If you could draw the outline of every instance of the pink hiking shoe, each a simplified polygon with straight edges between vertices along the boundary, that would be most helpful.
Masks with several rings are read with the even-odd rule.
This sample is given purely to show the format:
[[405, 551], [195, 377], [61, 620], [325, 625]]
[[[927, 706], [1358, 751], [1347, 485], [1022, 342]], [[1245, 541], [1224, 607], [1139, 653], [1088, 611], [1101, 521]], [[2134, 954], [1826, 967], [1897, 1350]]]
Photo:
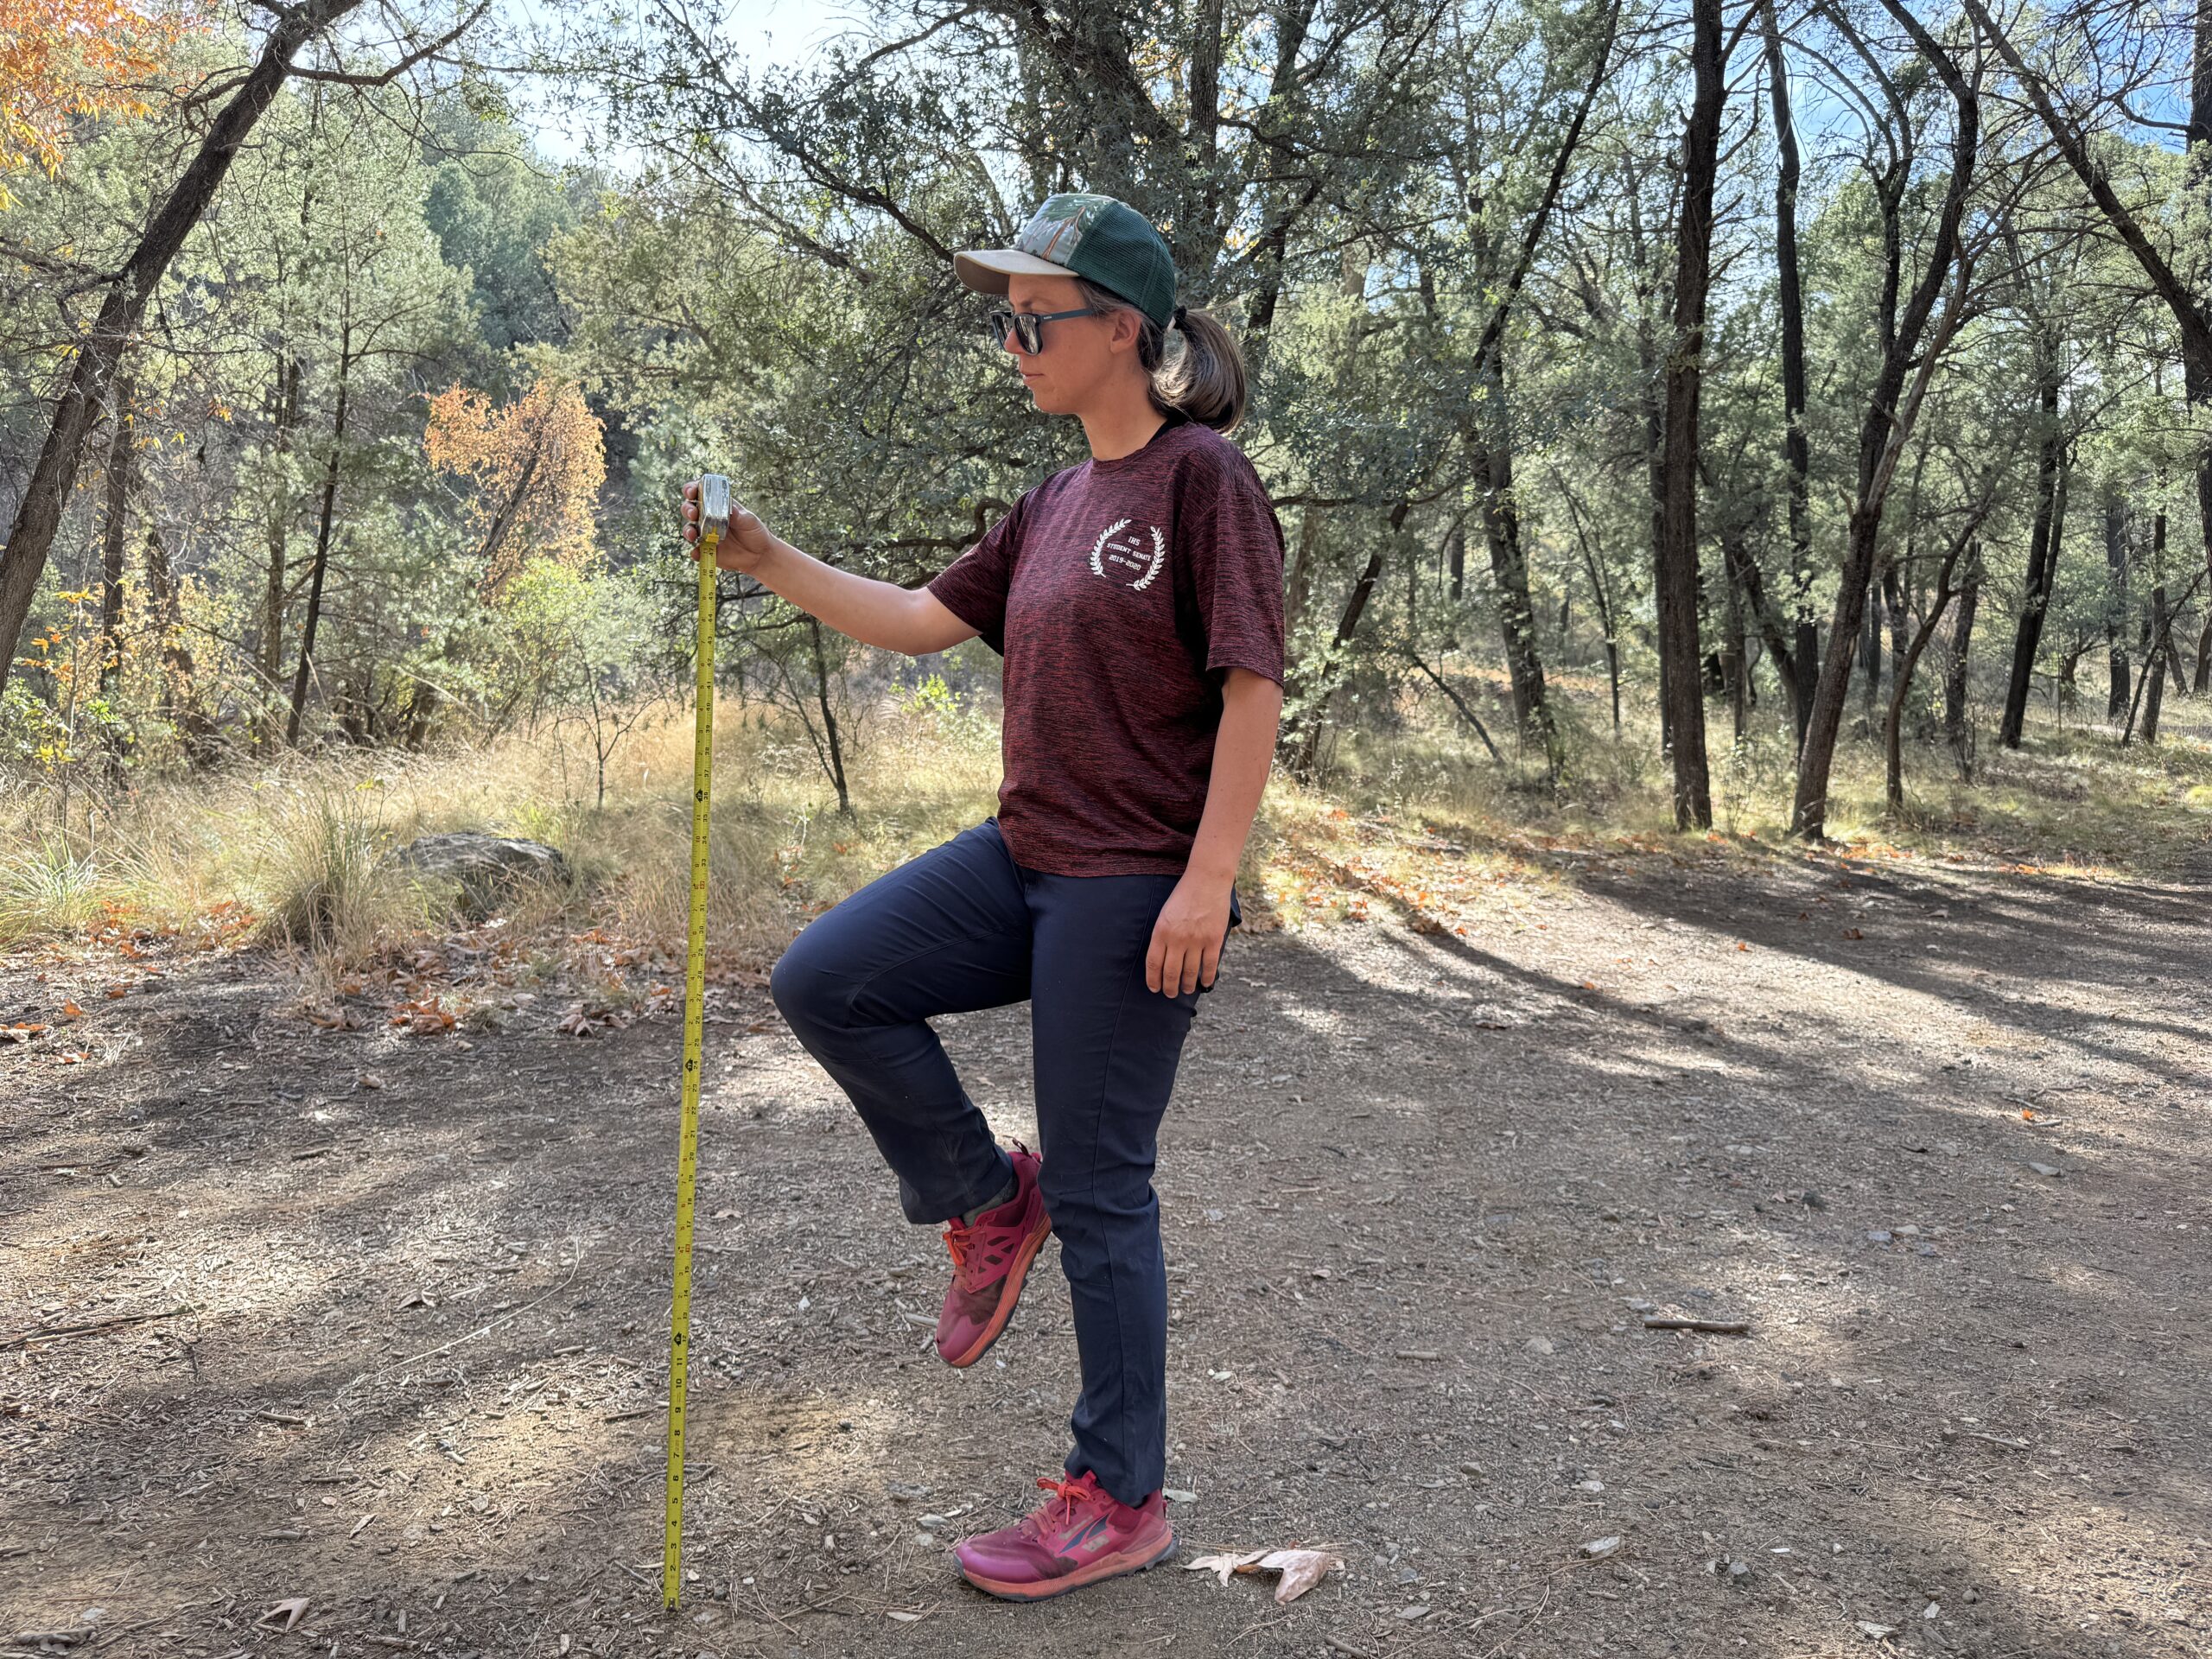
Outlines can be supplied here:
[[1014, 1195], [1003, 1205], [978, 1215], [972, 1228], [956, 1219], [947, 1224], [944, 1237], [954, 1263], [954, 1275], [943, 1305], [935, 1338], [939, 1354], [950, 1365], [963, 1369], [977, 1360], [1004, 1330], [1013, 1313], [1028, 1267], [1052, 1230], [1039, 1185], [1039, 1159], [1017, 1141], [1009, 1151], [1017, 1185]]
[[1013, 1526], [964, 1540], [955, 1549], [963, 1576], [975, 1586], [999, 1598], [1028, 1602], [1050, 1598], [1106, 1579], [1143, 1570], [1173, 1555], [1178, 1542], [1166, 1519], [1163, 1492], [1154, 1491], [1137, 1508], [1123, 1504], [1099, 1488], [1095, 1475], [1087, 1471], [1080, 1478], [1040, 1478], [1036, 1484], [1054, 1496]]

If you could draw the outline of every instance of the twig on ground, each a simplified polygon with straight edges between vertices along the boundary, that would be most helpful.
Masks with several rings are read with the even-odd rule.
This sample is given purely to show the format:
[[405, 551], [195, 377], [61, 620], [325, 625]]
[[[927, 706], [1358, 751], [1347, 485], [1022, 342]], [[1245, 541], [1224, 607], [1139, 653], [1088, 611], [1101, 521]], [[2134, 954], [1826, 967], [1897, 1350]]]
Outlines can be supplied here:
[[539, 1297], [483, 1325], [429, 1351], [392, 1363], [372, 1372], [359, 1374], [339, 1389], [333, 1399], [340, 1402], [358, 1387], [482, 1337], [530, 1312], [566, 1290], [575, 1279], [586, 1253], [585, 1247], [579, 1242], [575, 1258], [566, 1277]]
[[111, 1329], [183, 1316], [194, 1311], [188, 1304], [161, 1312], [121, 1315], [79, 1325], [32, 1328], [0, 1339], [0, 1351], [24, 1346], [33, 1342], [64, 1337], [95, 1334]]
[[1749, 1320], [1729, 1320], [1667, 1316], [1645, 1316], [1642, 1322], [1644, 1328], [1657, 1330], [1679, 1330], [1718, 1334], [1749, 1335], [1750, 1331]]

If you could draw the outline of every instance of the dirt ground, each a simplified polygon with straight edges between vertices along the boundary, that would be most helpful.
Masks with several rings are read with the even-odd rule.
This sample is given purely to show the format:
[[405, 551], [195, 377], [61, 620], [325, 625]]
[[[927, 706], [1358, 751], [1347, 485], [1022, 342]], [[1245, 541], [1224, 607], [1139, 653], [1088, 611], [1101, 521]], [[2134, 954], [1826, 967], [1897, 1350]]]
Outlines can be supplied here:
[[[664, 1014], [584, 1038], [557, 1032], [558, 995], [521, 1005], [502, 1031], [318, 1030], [274, 963], [247, 951], [178, 957], [152, 988], [107, 999], [102, 963], [31, 950], [0, 963], [0, 1024], [81, 1018], [0, 1048], [0, 1651], [177, 1655], [1306, 1655], [2196, 1656], [2212, 1649], [2212, 1341], [2205, 1332], [2212, 1209], [2212, 858], [2170, 880], [2101, 883], [1912, 862], [1629, 850], [1555, 857], [1556, 880], [1442, 927], [1377, 885], [1364, 922], [1236, 935], [1188, 1046], [1158, 1177], [1174, 1290], [1170, 1479], [1182, 1555], [1164, 1568], [1028, 1609], [992, 1603], [955, 1579], [949, 1541], [1019, 1513], [1059, 1459], [1076, 1379], [1065, 1291], [1049, 1249], [1010, 1334], [971, 1372], [938, 1364], [928, 1338], [947, 1262], [935, 1232], [906, 1227], [869, 1141], [756, 986], [717, 994], [702, 1134], [686, 1605], [667, 1623], [658, 1592], [678, 1021]], [[1031, 1135], [1025, 1008], [946, 1020], [946, 1040], [1004, 1134]], [[1302, 1542], [1337, 1545], [1347, 1566], [1288, 1606], [1262, 1580], [1183, 1570], [1200, 1553]], [[1749, 1322], [1742, 1336], [1646, 1328], [1662, 1316]], [[1430, 846], [1441, 889], [1459, 849]]]

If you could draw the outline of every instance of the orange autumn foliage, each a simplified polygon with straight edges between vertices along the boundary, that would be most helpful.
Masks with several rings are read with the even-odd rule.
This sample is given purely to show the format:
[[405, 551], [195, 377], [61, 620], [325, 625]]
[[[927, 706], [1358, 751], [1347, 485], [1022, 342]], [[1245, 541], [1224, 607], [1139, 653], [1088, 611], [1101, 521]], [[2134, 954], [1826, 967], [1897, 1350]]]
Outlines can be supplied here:
[[465, 505], [486, 593], [493, 595], [530, 559], [552, 559], [571, 566], [582, 563], [593, 552], [594, 505], [605, 479], [603, 428], [575, 385], [541, 378], [515, 403], [496, 409], [484, 392], [457, 385], [431, 399], [424, 442], [427, 458], [435, 469], [461, 475], [474, 486]]
[[[183, 31], [185, 13], [171, 8], [154, 9], [124, 0], [0, 0], [0, 174], [35, 165], [52, 175], [62, 161], [71, 117], [134, 116], [147, 112], [149, 84], [161, 73], [168, 53]], [[0, 209], [14, 200], [0, 184]]]

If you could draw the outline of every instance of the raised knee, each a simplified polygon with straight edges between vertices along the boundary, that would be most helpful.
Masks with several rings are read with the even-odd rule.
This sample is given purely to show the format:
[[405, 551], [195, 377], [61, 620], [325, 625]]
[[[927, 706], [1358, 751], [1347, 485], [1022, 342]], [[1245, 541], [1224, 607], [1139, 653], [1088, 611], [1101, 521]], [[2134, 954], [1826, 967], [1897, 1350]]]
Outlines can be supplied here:
[[778, 960], [770, 972], [769, 987], [773, 1002], [794, 1027], [816, 1027], [837, 1023], [842, 1017], [843, 999], [836, 979], [816, 963], [803, 935]]

